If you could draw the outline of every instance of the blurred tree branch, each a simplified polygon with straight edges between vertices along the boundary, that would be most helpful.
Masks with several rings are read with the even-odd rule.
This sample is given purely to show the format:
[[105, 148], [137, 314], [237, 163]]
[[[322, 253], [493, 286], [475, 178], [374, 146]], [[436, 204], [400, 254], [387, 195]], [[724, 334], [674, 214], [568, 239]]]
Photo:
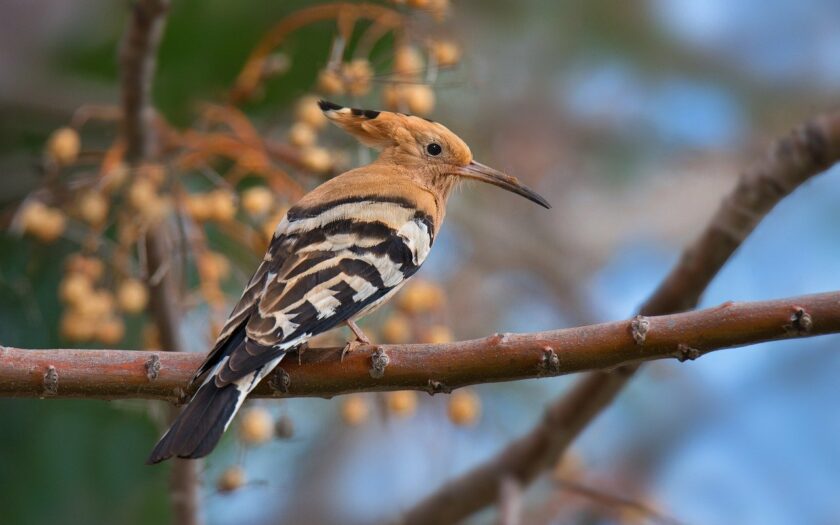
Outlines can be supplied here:
[[[685, 249], [678, 263], [640, 310], [641, 315], [661, 315], [688, 310], [696, 306], [703, 292], [717, 273], [763, 218], [776, 204], [806, 181], [840, 161], [840, 111], [815, 117], [776, 142], [767, 154], [746, 170], [698, 238]], [[636, 364], [620, 367], [610, 373], [592, 372], [581, 378], [568, 393], [552, 402], [538, 425], [522, 437], [514, 441], [493, 458], [443, 485], [435, 492], [404, 513], [401, 522], [405, 525], [432, 523], [454, 523], [495, 502], [500, 480], [511, 475], [524, 484], [531, 482], [546, 468], [556, 463], [571, 443], [617, 395], [639, 368]]]
[[[472, 384], [561, 375], [589, 370], [610, 370], [652, 359], [675, 358], [688, 361], [715, 350], [781, 339], [807, 337], [840, 332], [840, 291], [771, 301], [735, 303], [730, 302], [714, 308], [665, 316], [645, 317], [575, 328], [525, 334], [496, 334], [482, 339], [442, 344], [376, 345], [362, 346], [340, 361], [341, 348], [309, 349], [302, 353], [299, 363], [290, 358], [282, 363], [282, 369], [267, 377], [253, 395], [259, 397], [332, 396], [349, 392], [415, 389], [437, 393]], [[101, 350], [34, 350], [0, 347], [0, 396], [23, 397], [148, 398], [182, 401], [192, 375], [205, 356], [195, 353]], [[599, 372], [596, 376], [609, 377], [616, 375]], [[528, 468], [528, 461], [516, 468]], [[548, 413], [560, 414], [556, 408]]]
[[[155, 116], [152, 101], [152, 90], [158, 51], [169, 8], [169, 0], [141, 0], [132, 4], [131, 10], [119, 55], [122, 105], [121, 137], [125, 144], [126, 160], [134, 164], [153, 159], [158, 155], [158, 139], [153, 122]], [[170, 264], [170, 228], [166, 222], [153, 227], [146, 235], [146, 244], [150, 294], [149, 311], [159, 332], [161, 341], [170, 351], [179, 352], [184, 350], [183, 342], [179, 336], [180, 316], [179, 312], [180, 296], [178, 284]], [[199, 508], [199, 482], [196, 462], [177, 460], [172, 467], [170, 486], [174, 522], [180, 525], [197, 525], [201, 523]], [[177, 412], [173, 407], [169, 416], [174, 417]]]

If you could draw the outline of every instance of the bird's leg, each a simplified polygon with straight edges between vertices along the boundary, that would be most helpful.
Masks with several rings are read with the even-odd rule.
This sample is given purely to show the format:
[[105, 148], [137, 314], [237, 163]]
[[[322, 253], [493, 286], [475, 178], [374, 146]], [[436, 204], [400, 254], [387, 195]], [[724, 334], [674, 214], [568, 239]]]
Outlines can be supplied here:
[[363, 345], [367, 345], [372, 344], [370, 340], [356, 324], [353, 320], [347, 320], [345, 323], [355, 335], [356, 339], [347, 343], [342, 350], [341, 357], [341, 362], [347, 354], [355, 350], [356, 347]]
[[297, 346], [296, 351], [298, 359], [299, 366], [302, 362], [302, 355], [305, 351], [309, 349], [309, 344], [308, 342], [304, 342]]

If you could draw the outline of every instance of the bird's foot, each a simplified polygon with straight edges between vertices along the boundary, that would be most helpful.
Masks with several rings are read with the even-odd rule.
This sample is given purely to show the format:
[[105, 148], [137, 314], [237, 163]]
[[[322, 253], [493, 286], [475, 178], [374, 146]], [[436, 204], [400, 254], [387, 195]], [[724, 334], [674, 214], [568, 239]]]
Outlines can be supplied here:
[[299, 365], [302, 364], [302, 357], [303, 353], [309, 349], [309, 345], [308, 342], [304, 342], [299, 345], [296, 349], [297, 356]]
[[347, 343], [342, 350], [340, 360], [342, 363], [346, 355], [352, 352], [360, 346], [372, 344], [370, 340], [358, 326], [352, 321], [347, 321], [346, 323], [355, 336], [356, 339]]

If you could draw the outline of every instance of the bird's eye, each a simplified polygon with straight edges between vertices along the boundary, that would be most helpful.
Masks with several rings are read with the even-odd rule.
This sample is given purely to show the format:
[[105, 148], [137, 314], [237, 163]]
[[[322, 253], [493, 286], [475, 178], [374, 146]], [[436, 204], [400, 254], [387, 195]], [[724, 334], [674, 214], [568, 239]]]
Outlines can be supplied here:
[[442, 148], [439, 144], [435, 143], [430, 143], [427, 147], [426, 149], [429, 154], [433, 156], [437, 156], [438, 155], [442, 152]]

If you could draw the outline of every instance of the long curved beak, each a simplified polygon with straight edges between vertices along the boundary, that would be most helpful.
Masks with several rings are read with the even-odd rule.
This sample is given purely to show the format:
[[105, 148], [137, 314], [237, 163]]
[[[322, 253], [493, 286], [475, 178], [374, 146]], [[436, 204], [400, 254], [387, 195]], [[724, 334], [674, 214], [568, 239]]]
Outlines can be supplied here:
[[460, 176], [477, 180], [491, 184], [522, 196], [535, 203], [547, 209], [551, 209], [551, 205], [541, 196], [526, 186], [521, 183], [515, 178], [476, 161], [472, 161], [469, 165], [459, 168], [456, 173]]

